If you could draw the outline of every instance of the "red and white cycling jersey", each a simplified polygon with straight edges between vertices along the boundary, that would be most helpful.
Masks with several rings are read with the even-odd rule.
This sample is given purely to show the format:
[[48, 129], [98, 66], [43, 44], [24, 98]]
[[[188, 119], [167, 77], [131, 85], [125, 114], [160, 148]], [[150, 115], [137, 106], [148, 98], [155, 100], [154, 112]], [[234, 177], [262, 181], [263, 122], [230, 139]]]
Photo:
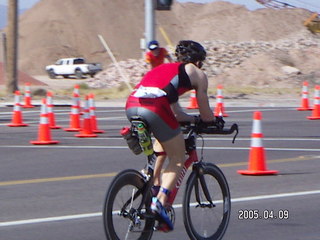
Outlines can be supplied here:
[[[145, 115], [143, 117], [148, 121], [155, 136], [160, 136], [160, 140], [166, 138], [175, 136], [179, 131], [179, 125], [171, 109], [170, 104], [177, 102], [180, 95], [192, 89], [191, 83], [189, 77], [185, 71], [185, 64], [179, 63], [167, 63], [159, 66], [148, 72], [143, 78], [129, 97], [126, 104], [126, 110], [128, 118], [134, 115]], [[161, 124], [162, 129], [158, 129]]]

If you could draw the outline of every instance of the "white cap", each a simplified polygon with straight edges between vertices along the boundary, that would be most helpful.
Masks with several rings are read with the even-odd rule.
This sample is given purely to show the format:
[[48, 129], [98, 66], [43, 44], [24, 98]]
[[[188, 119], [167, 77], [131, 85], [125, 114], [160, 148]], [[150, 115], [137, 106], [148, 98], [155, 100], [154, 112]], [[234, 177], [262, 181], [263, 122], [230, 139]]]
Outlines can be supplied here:
[[149, 48], [150, 50], [154, 50], [158, 48], [158, 45], [154, 44], [152, 45], [150, 45]]

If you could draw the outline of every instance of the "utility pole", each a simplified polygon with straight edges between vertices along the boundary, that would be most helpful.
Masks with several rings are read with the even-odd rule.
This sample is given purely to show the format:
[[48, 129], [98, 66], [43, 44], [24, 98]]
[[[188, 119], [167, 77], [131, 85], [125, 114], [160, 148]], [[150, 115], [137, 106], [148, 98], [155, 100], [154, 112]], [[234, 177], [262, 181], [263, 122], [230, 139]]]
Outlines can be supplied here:
[[171, 9], [172, 2], [174, 1], [170, 0], [145, 0], [145, 45], [147, 45], [150, 41], [155, 40], [156, 40], [155, 28], [156, 10], [165, 11], [167, 11]]
[[6, 54], [7, 52], [6, 61], [7, 59], [6, 66], [6, 81], [7, 79], [6, 86], [7, 94], [11, 94], [18, 90], [18, 82], [17, 65], [18, 43], [18, 0], [8, 0], [8, 23], [7, 44], [7, 49]]
[[6, 77], [7, 77], [6, 74], [7, 58], [7, 40], [6, 33], [4, 32], [2, 32], [1, 36], [2, 50], [1, 48], [2, 54], [1, 58], [3, 62], [2, 67], [3, 71], [2, 72], [2, 76], [0, 76], [1, 77], [3, 78], [5, 84], [7, 82]]
[[146, 46], [150, 41], [155, 40], [155, 17], [154, 0], [145, 0], [145, 41]]

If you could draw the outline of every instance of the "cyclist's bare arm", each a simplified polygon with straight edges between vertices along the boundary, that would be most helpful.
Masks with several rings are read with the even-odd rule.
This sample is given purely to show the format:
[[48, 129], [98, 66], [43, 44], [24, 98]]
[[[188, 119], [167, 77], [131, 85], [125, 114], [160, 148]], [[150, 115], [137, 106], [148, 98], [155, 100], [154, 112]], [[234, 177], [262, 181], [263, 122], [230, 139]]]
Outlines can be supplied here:
[[171, 56], [170, 55], [171, 54], [166, 55], [165, 58], [169, 61], [167, 62], [173, 63], [174, 62]]
[[195, 118], [193, 117], [195, 116], [189, 115], [188, 114], [184, 112], [182, 108], [178, 102], [175, 103], [171, 104], [171, 108], [174, 113], [176, 118], [178, 122], [190, 122], [194, 123]]
[[196, 96], [199, 107], [199, 109], [200, 115], [202, 120], [206, 122], [210, 122], [214, 121], [214, 117], [213, 112], [210, 107], [208, 98], [207, 94], [208, 84], [208, 80], [206, 74], [201, 70], [194, 65], [192, 64], [187, 64], [185, 68], [188, 75], [190, 79], [192, 85], [196, 90]]

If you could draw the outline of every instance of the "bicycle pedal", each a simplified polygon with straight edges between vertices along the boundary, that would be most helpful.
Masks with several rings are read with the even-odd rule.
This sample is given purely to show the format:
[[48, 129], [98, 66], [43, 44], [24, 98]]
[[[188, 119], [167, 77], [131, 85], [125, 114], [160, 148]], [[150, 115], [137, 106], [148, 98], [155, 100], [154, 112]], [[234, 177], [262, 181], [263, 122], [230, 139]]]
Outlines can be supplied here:
[[[155, 231], [167, 232], [172, 231], [168, 225], [162, 219], [158, 214], [154, 214], [153, 217], [157, 222], [158, 223], [154, 228]], [[166, 207], [166, 209], [168, 216], [171, 221], [173, 226], [174, 226], [175, 220], [175, 214], [174, 209], [170, 206], [168, 207]]]
[[159, 223], [158, 226], [155, 227], [155, 230], [158, 231], [165, 232], [166, 233], [172, 231], [172, 229], [171, 231], [167, 224], [163, 223]]

